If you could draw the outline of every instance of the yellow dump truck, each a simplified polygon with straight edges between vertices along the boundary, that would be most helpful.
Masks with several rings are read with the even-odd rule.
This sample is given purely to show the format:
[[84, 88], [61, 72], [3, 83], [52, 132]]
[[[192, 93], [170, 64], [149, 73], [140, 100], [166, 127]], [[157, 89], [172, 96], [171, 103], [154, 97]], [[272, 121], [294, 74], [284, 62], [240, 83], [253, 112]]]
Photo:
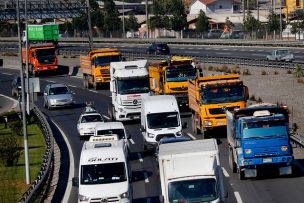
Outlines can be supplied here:
[[233, 110], [235, 108], [242, 108], [246, 107], [246, 103], [248, 99], [248, 89], [243, 83], [240, 79], [239, 74], [231, 74], [227, 75], [223, 75], [211, 76], [199, 77], [193, 80], [189, 80], [188, 83], [189, 109], [190, 107], [192, 114], [192, 129], [194, 134], [201, 134], [204, 139], [207, 135], [207, 131], [213, 128], [224, 126], [226, 126], [226, 118], [225, 109], [229, 110]]
[[193, 64], [192, 58], [186, 57], [182, 57], [174, 56], [171, 58], [166, 59], [168, 60], [158, 61], [150, 64], [149, 67], [150, 85], [151, 89], [154, 94], [163, 95], [163, 94], [170, 95], [174, 95], [176, 98], [179, 106], [188, 106], [188, 79], [195, 79], [199, 73], [197, 69]]
[[93, 86], [95, 90], [96, 89], [104, 84], [109, 83], [110, 81], [110, 73], [109, 69], [110, 65], [110, 62], [115, 62], [122, 61], [122, 56], [118, 49], [114, 48], [104, 48], [106, 49], [101, 49], [90, 51], [89, 51], [87, 55], [81, 55], [80, 58], [80, 67], [82, 71], [83, 75], [83, 82], [84, 88], [89, 88]]

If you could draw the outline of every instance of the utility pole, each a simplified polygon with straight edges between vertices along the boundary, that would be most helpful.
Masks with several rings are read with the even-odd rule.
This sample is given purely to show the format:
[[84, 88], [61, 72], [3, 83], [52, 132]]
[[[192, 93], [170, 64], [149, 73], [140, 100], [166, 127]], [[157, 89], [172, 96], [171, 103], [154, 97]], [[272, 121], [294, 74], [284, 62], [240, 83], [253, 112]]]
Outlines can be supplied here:
[[259, 0], [257, 0], [257, 6], [256, 4], [257, 8], [257, 19], [259, 22]]
[[280, 40], [282, 40], [282, 0], [280, 0], [280, 35], [279, 33], [280, 37]]
[[146, 15], [146, 20], [147, 34], [147, 38], [149, 38], [149, 24], [148, 9], [148, 0], [145, 0], [145, 3], [146, 7], [145, 5]]
[[124, 4], [124, 0], [123, 1], [123, 17], [122, 21], [123, 25], [123, 38], [125, 38], [126, 37], [125, 32], [125, 15]]
[[245, 0], [242, 0], [242, 4], [243, 14], [243, 23], [244, 25], [245, 17]]
[[[24, 140], [24, 147], [26, 176], [26, 184], [30, 184], [30, 175], [29, 158], [28, 143], [27, 126], [26, 122], [25, 101], [25, 94], [24, 89], [25, 91], [24, 82], [24, 77], [22, 63], [22, 55], [23, 54], [19, 53], [21, 62], [21, 73], [22, 93], [22, 104], [23, 120]], [[30, 97], [29, 88], [29, 76], [28, 55], [28, 27], [27, 6], [27, 0], [25, 0], [25, 7], [24, 5], [25, 13], [25, 19], [26, 39], [26, 44], [25, 48], [26, 50], [25, 55], [26, 53], [26, 72], [27, 96], [27, 103], [26, 101], [28, 114], [30, 114], [30, 110], [29, 107], [30, 103], [29, 101]], [[17, 0], [17, 6], [18, 12], [17, 10], [18, 20], [18, 34], [20, 50], [19, 52], [21, 52], [21, 46], [20, 27], [20, 23], [19, 0]]]
[[91, 13], [90, 15], [91, 9], [89, 0], [86, 0], [87, 8], [88, 23], [89, 35], [89, 51], [93, 50], [93, 37], [92, 30], [91, 17]]

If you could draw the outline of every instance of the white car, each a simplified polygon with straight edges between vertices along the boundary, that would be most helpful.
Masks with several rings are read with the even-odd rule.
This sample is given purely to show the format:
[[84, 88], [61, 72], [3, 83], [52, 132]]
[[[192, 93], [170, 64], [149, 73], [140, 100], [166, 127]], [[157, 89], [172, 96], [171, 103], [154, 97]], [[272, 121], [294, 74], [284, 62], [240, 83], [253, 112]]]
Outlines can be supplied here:
[[95, 131], [95, 126], [100, 123], [104, 123], [104, 120], [101, 114], [95, 111], [91, 112], [84, 112], [81, 114], [77, 124], [77, 129], [80, 136], [80, 139], [85, 138], [83, 137], [93, 136]]
[[98, 123], [97, 125], [96, 123], [94, 136], [96, 137], [105, 136], [111, 136], [114, 134], [116, 134], [117, 135], [119, 140], [123, 140], [124, 144], [124, 150], [127, 156], [129, 153], [129, 144], [128, 139], [132, 138], [131, 137], [127, 135], [125, 128], [122, 122], [106, 122], [104, 123]]

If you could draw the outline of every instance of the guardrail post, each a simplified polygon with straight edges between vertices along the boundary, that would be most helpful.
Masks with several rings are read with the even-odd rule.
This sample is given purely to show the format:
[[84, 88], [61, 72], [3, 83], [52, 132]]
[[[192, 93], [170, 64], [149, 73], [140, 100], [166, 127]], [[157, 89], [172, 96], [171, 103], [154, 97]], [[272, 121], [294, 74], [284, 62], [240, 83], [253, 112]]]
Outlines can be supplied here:
[[7, 128], [8, 118], [7, 116], [3, 116], [3, 117], [5, 121], [5, 122], [4, 125], [5, 123], [5, 128]]

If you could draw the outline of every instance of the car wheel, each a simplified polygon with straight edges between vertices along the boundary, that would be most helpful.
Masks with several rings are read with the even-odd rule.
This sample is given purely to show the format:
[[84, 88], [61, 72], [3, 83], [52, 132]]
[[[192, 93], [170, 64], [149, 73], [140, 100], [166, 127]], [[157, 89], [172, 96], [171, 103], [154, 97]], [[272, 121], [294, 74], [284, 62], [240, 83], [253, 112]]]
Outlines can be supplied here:
[[48, 103], [47, 105], [47, 109], [50, 111], [52, 109], [50, 105]]

